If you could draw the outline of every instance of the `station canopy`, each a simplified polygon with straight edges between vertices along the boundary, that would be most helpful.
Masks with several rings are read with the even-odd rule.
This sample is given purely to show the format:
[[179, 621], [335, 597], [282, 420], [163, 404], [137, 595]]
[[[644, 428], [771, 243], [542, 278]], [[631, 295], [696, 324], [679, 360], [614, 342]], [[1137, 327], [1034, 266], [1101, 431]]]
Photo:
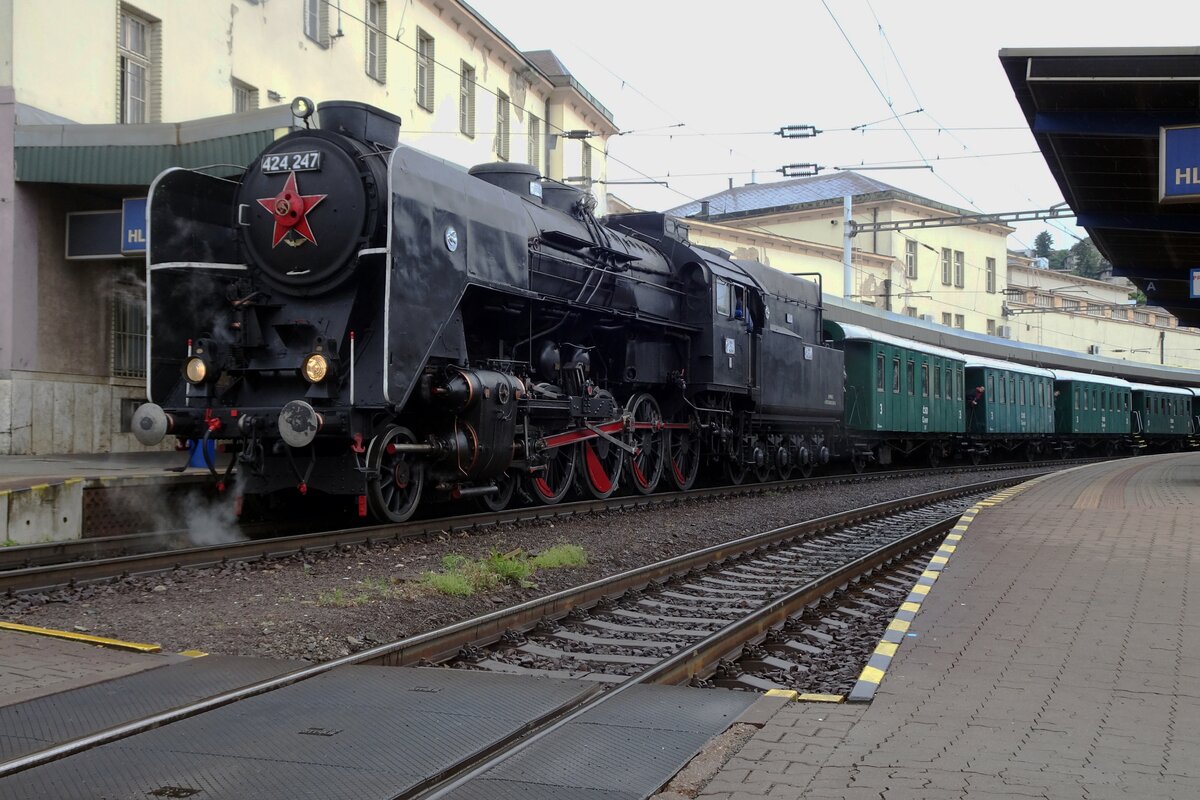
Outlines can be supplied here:
[[1200, 194], [1189, 202], [1160, 202], [1160, 139], [1163, 127], [1200, 125], [1200, 47], [1173, 48], [1002, 49], [999, 57], [1038, 145], [1065, 198], [1101, 253], [1112, 263], [1116, 275], [1128, 277], [1146, 293], [1149, 304], [1165, 307], [1186, 326], [1200, 327], [1200, 299], [1192, 299], [1191, 269], [1200, 269]]

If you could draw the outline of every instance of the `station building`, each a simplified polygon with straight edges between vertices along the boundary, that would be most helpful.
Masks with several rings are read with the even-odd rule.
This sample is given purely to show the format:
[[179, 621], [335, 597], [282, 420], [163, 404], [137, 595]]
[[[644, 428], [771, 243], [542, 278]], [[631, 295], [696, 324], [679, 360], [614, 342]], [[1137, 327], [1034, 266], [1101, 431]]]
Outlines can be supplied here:
[[140, 448], [127, 429], [132, 410], [145, 398], [144, 205], [148, 185], [164, 168], [182, 166], [236, 174], [270, 142], [298, 125], [288, 107], [294, 96], [369, 102], [402, 118], [401, 141], [464, 166], [500, 159], [532, 163], [548, 176], [586, 186], [607, 176], [605, 140], [617, 131], [611, 113], [577, 81], [551, 51], [523, 52], [465, 3], [449, 0], [283, 0], [233, 0], [220, 4], [168, 0], [39, 2], [0, 0], [0, 454], [117, 452]]

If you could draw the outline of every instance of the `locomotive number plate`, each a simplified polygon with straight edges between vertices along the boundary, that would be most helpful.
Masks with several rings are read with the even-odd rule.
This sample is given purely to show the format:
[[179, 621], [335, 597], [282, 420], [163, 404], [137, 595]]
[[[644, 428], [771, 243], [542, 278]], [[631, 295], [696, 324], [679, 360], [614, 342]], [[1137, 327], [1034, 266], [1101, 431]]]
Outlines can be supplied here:
[[320, 151], [310, 151], [268, 154], [263, 156], [260, 163], [261, 171], [265, 174], [275, 174], [296, 171], [318, 171], [321, 167], [321, 155]]

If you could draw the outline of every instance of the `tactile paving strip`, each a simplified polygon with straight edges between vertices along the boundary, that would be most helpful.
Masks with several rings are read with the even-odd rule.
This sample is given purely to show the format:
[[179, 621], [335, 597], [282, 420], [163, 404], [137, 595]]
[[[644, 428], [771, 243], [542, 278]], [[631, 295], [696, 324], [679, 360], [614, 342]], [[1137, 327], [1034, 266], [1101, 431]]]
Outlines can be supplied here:
[[146, 716], [161, 712], [303, 667], [304, 662], [238, 657], [209, 656], [161, 667], [0, 708], [0, 760], [7, 760]]

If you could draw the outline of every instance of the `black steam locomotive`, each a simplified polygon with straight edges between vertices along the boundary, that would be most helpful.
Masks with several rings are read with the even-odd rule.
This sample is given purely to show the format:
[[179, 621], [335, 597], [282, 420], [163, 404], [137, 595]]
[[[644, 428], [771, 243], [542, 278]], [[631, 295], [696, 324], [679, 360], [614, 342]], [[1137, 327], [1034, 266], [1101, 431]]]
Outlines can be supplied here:
[[[721, 467], [729, 479], [784, 477], [825, 461], [843, 409], [842, 352], [822, 346], [820, 285], [688, 243], [687, 227], [658, 213], [636, 213], [595, 219], [593, 197], [575, 187], [544, 179], [529, 165], [506, 163], [480, 164], [469, 171], [398, 143], [400, 119], [359, 102], [330, 102], [318, 107], [319, 125], [274, 141], [236, 180], [176, 168], [161, 175], [151, 189], [148, 208], [149, 399], [134, 417], [134, 431], [146, 445], [173, 437], [232, 442], [239, 498], [314, 491], [356, 499], [358, 513], [396, 522], [409, 518], [423, 496], [474, 497], [492, 509], [506, 506], [517, 491], [538, 502], [557, 503], [575, 487], [602, 498], [624, 485], [648, 494], [662, 484], [690, 488], [702, 467]], [[300, 98], [293, 109], [308, 124], [312, 106]]]

